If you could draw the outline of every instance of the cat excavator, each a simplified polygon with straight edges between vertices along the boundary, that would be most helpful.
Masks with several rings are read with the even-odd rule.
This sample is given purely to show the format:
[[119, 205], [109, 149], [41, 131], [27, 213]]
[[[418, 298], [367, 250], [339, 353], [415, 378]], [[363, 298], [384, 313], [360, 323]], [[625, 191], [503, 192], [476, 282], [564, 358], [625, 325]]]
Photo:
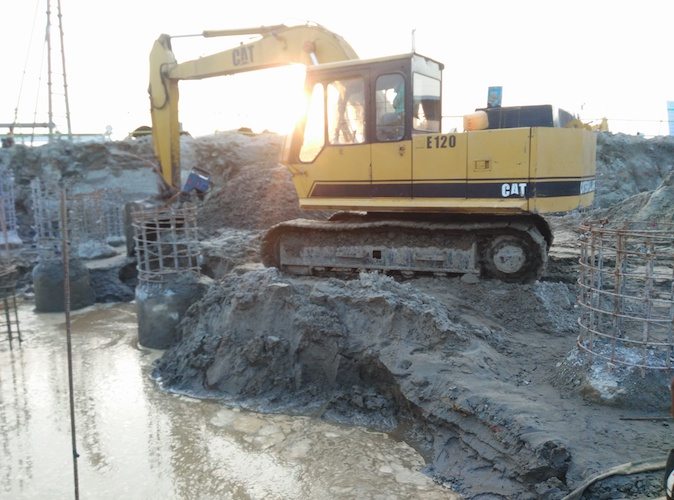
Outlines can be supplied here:
[[559, 213], [590, 206], [594, 197], [596, 161], [596, 137], [593, 131], [568, 125], [574, 116], [550, 105], [481, 108], [463, 118], [465, 132], [442, 132], [442, 63], [417, 53], [361, 60], [343, 38], [318, 25], [280, 26], [204, 32], [204, 36], [258, 35], [255, 40], [215, 54], [180, 63], [175, 60], [169, 35], [160, 35], [150, 54], [150, 93], [153, 143], [165, 183], [178, 189], [180, 182], [180, 128], [178, 118], [178, 82], [257, 70], [296, 63], [306, 65], [306, 103], [304, 113], [283, 147], [282, 162], [291, 173], [301, 209], [336, 211], [329, 220], [296, 219], [272, 226], [263, 237], [261, 252], [264, 264], [292, 274], [331, 274], [373, 269], [408, 276], [418, 274], [471, 274], [512, 282], [533, 282], [542, 275], [553, 236], [544, 214]]

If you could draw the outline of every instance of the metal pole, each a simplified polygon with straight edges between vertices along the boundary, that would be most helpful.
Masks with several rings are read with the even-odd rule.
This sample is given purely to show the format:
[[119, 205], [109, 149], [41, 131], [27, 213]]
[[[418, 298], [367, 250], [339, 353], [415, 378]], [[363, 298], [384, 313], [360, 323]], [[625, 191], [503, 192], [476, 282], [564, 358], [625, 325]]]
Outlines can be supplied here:
[[52, 72], [51, 49], [51, 39], [50, 35], [51, 25], [51, 0], [47, 0], [47, 19], [46, 34], [45, 34], [47, 46], [48, 72], [48, 111], [49, 133], [49, 142], [51, 142], [53, 134], [53, 115], [52, 92]]
[[70, 117], [70, 113], [67, 81], [64, 42], [63, 26], [62, 22], [61, 1], [57, 0], [57, 13], [60, 35], [61, 58], [65, 104], [68, 138], [70, 140], [72, 140], [72, 134]]
[[71, 429], [72, 461], [73, 462], [74, 494], [76, 500], [79, 500], [78, 468], [77, 461], [79, 455], [77, 451], [74, 397], [73, 378], [72, 353], [70, 310], [69, 256], [68, 239], [68, 222], [66, 192], [65, 186], [61, 191], [61, 201], [62, 251], [64, 270], [64, 305], [66, 330], [69, 394], [69, 398]]

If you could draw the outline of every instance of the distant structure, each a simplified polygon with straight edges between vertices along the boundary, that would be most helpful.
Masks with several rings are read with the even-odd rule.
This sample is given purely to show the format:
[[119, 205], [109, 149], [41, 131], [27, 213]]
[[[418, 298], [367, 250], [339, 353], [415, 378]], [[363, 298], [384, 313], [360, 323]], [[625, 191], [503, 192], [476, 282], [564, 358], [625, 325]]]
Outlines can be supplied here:
[[[0, 136], [3, 148], [8, 148], [14, 145], [20, 138], [24, 143], [27, 136], [32, 146], [36, 134], [16, 134], [14, 128], [27, 128], [31, 129], [40, 128], [47, 128], [47, 134], [38, 134], [48, 142], [52, 142], [53, 138], [62, 135], [56, 131], [54, 120], [54, 85], [53, 80], [54, 68], [52, 52], [52, 15], [51, 0], [46, 1], [46, 25], [43, 43], [45, 44], [47, 63], [47, 71], [48, 121], [43, 123], [19, 123], [17, 119], [20, 105], [23, 83], [22, 79], [12, 122], [0, 124], [2, 127], [6, 127], [10, 130], [6, 135]], [[62, 89], [57, 93], [64, 98], [65, 114], [67, 129], [66, 137], [71, 141], [73, 137], [71, 123], [64, 42], [63, 18], [60, 0], [57, 0], [58, 44], [60, 48], [60, 67], [58, 71], [62, 77]], [[30, 59], [30, 55], [26, 54], [26, 66]], [[43, 75], [40, 75], [40, 82]]]

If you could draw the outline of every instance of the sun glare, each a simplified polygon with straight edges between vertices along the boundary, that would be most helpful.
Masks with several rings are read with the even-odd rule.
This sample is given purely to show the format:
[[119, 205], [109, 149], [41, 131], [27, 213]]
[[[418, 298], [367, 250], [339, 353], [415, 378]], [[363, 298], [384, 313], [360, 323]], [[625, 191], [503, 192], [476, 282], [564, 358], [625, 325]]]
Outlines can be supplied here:
[[229, 130], [247, 127], [255, 132], [270, 131], [285, 135], [291, 132], [296, 122], [303, 114], [306, 102], [303, 85], [306, 71], [304, 66], [297, 64], [245, 73], [237, 75], [180, 83], [180, 103], [179, 107], [180, 119], [184, 130], [195, 136], [206, 135], [219, 131]]

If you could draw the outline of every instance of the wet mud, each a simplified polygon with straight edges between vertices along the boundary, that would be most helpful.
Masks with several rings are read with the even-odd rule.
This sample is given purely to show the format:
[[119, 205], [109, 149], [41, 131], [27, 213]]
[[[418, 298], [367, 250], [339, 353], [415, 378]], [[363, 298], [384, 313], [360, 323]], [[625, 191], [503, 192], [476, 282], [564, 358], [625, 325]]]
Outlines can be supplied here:
[[[72, 313], [76, 423], [80, 497], [101, 499], [196, 498], [372, 498], [379, 497], [447, 499], [455, 497], [424, 474], [424, 460], [413, 448], [382, 433], [359, 428], [332, 425], [313, 418], [257, 414], [227, 407], [215, 401], [206, 401], [159, 391], [149, 375], [154, 361], [161, 353], [137, 347], [135, 307], [130, 304], [91, 307]], [[21, 345], [0, 336], [0, 498], [73, 498], [73, 483], [63, 314], [34, 314], [32, 303], [23, 303], [19, 309], [23, 338]]]

